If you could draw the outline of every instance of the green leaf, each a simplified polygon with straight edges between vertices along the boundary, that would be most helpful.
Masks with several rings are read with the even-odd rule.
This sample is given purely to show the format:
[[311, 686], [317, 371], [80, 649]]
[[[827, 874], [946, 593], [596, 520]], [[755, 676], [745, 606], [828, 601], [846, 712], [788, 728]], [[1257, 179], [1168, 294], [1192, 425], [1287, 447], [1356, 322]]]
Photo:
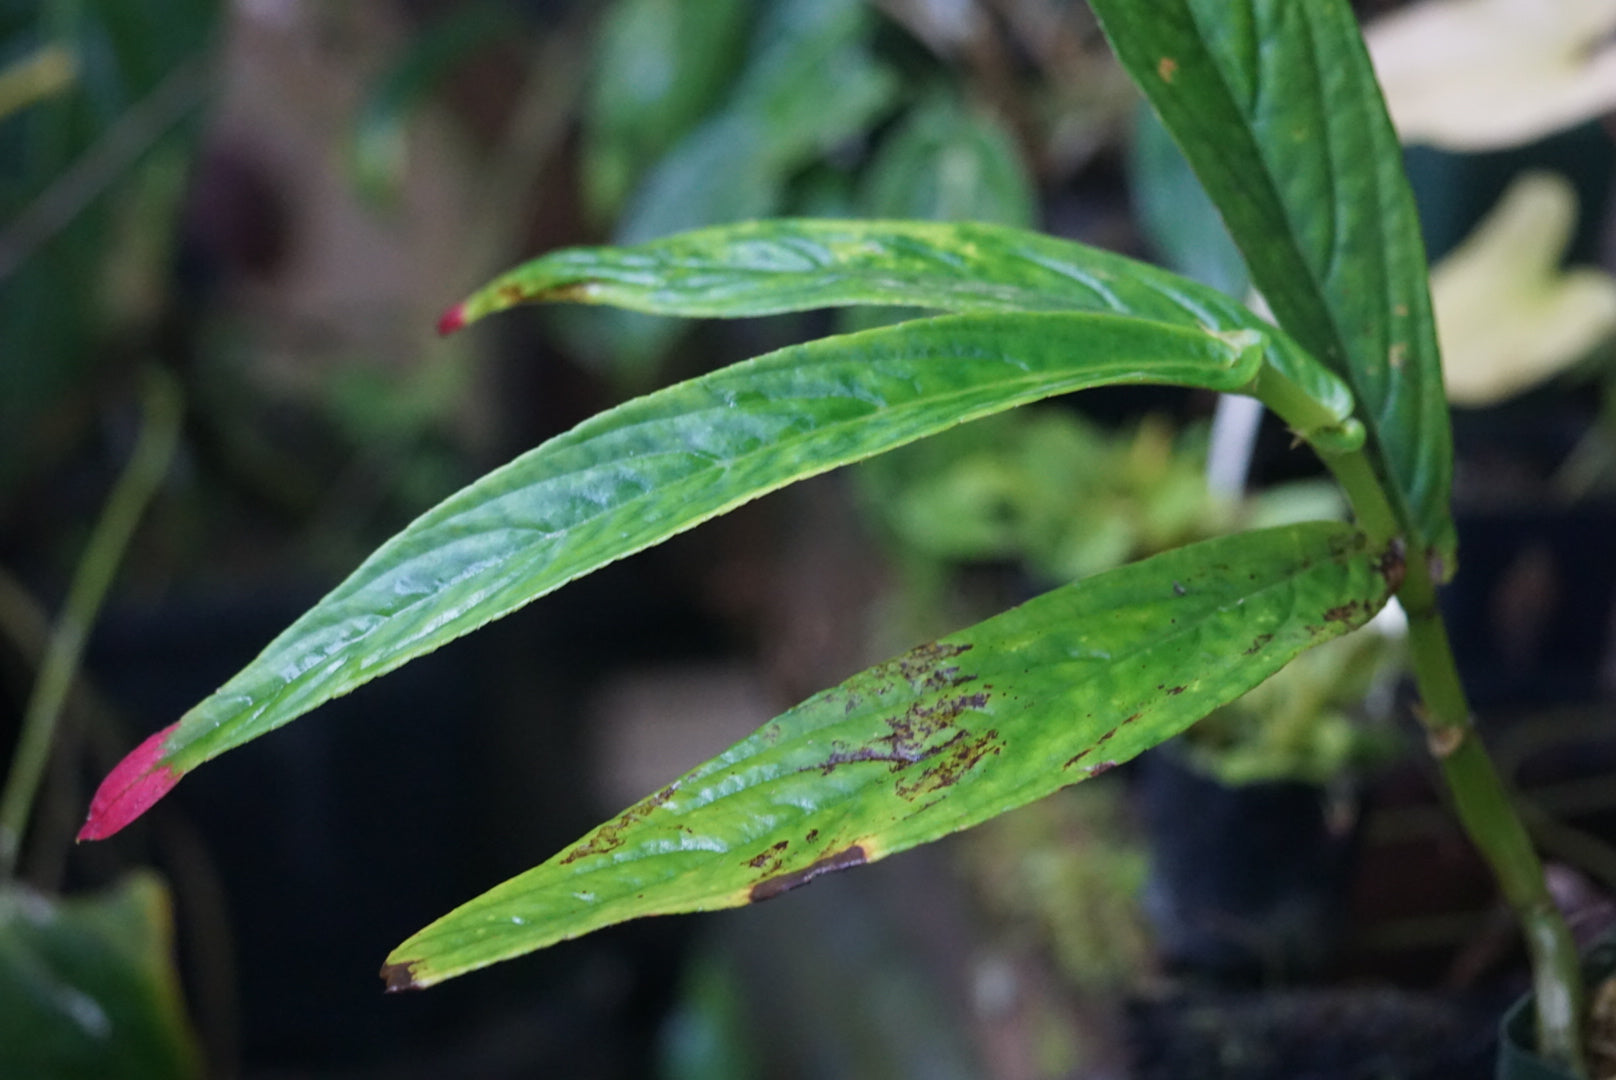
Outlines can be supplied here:
[[168, 1080], [202, 1075], [201, 1058], [188, 1024], [173, 963], [171, 913], [166, 889], [152, 874], [142, 872], [102, 895], [58, 901], [15, 885], [0, 889], [0, 1076], [59, 1080], [117, 1078]]
[[1244, 298], [1251, 288], [1244, 260], [1206, 191], [1153, 110], [1143, 105], [1137, 111], [1130, 144], [1129, 173], [1130, 192], [1142, 227], [1160, 261], [1169, 268], [1237, 298]]
[[1452, 451], [1423, 247], [1401, 154], [1351, 9], [1339, 0], [1094, 0], [1093, 6], [1122, 62], [1147, 95], [1219, 207], [1258, 285], [1281, 324], [1305, 347], [1347, 378], [1359, 398], [1399, 515], [1420, 550], [1433, 549], [1452, 568], [1455, 539], [1448, 507]]
[[750, 7], [741, 0], [711, 0], [695, 4], [671, 0], [615, 0], [603, 18], [585, 112], [584, 143], [581, 164], [584, 195], [593, 213], [602, 217], [617, 210], [645, 169], [691, 129], [719, 98], [742, 56]]
[[1401, 563], [1371, 551], [1363, 534], [1344, 524], [1312, 523], [1209, 540], [1068, 585], [966, 630], [872, 668], [786, 712], [753, 735], [602, 825], [547, 862], [446, 915], [396, 948], [383, 971], [391, 989], [426, 985], [630, 918], [718, 909], [767, 899], [827, 872], [873, 861], [968, 827], [1128, 760], [1259, 683], [1303, 650], [1362, 624], [1379, 608], [1401, 577]]
[[707, 228], [632, 247], [564, 249], [543, 256], [506, 273], [450, 311], [439, 326], [446, 331], [520, 303], [558, 301], [606, 304], [643, 312], [700, 317], [741, 317], [846, 305], [894, 305], [960, 311], [1088, 311], [1124, 314], [1187, 327], [1263, 332], [1266, 364], [1302, 390], [1328, 421], [1350, 418], [1355, 404], [1347, 386], [1282, 333], [1227, 295], [1156, 267], [1082, 244], [1007, 227], [975, 223], [802, 220], [787, 219]]
[[875, 26], [873, 14], [860, 0], [782, 0], [758, 32], [754, 56], [724, 107], [694, 130], [653, 169], [630, 202], [614, 234], [619, 243], [636, 243], [683, 229], [771, 213], [787, 177], [839, 143], [863, 131], [895, 100], [897, 77], [873, 57], [866, 44]]
[[954, 221], [982, 221], [1022, 227], [1033, 225], [1037, 213], [1034, 183], [1014, 141], [1003, 127], [962, 107], [949, 92], [938, 92], [911, 110], [900, 127], [887, 138], [869, 164], [861, 189], [861, 216]]
[[591, 571], [791, 482], [885, 451], [966, 421], [1050, 396], [1102, 384], [1160, 382], [1230, 391], [1249, 386], [1260, 367], [1261, 338], [1248, 330], [1222, 334], [1115, 316], [1040, 313], [943, 316], [787, 348], [626, 403], [587, 421], [482, 478], [424, 515], [372, 554], [353, 574], [276, 639], [254, 662], [172, 726], [135, 751], [101, 786], [81, 837], [100, 838], [127, 824], [191, 768]]
[[[767, 216], [780, 211], [789, 178], [836, 146], [865, 132], [894, 101], [898, 85], [896, 76], [867, 48], [877, 22], [864, 0], [778, 0], [767, 8], [752, 42], [752, 57], [725, 102], [685, 136], [649, 170], [628, 201], [612, 236], [617, 243], [636, 243], [694, 227]], [[682, 324], [624, 312], [566, 312], [556, 326], [578, 356], [601, 361], [627, 386], [643, 386], [658, 359], [686, 328]]]

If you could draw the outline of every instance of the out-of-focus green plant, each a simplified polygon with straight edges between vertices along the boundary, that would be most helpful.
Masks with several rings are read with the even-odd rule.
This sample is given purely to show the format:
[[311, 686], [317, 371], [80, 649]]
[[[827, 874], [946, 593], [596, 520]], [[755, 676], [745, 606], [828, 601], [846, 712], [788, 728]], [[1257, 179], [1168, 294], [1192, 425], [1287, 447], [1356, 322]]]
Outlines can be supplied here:
[[1204, 439], [1199, 431], [1176, 436], [1166, 421], [1150, 417], [1127, 433], [1112, 434], [1072, 413], [1042, 408], [995, 417], [871, 461], [860, 470], [869, 506], [896, 538], [904, 554], [951, 562], [1007, 561], [1023, 565], [1041, 582], [1068, 582], [1226, 531], [1239, 515], [1234, 503], [1208, 494], [1203, 474]]
[[168, 892], [156, 876], [144, 872], [96, 895], [63, 900], [44, 894], [18, 878], [19, 858], [68, 695], [98, 611], [140, 517], [168, 469], [177, 439], [180, 415], [178, 391], [170, 378], [153, 372], [146, 382], [146, 415], [141, 436], [90, 537], [62, 611], [47, 643], [0, 794], [0, 1076], [92, 1079], [107, 1076], [178, 1078], [201, 1075], [201, 1059], [185, 1014], [176, 973]]
[[1079, 786], [995, 819], [967, 836], [962, 846], [964, 868], [989, 911], [1013, 933], [1026, 935], [1050, 949], [1057, 968], [1074, 986], [1097, 993], [1111, 992], [1132, 982], [1151, 957], [1150, 933], [1140, 905], [1148, 874], [1149, 857], [1141, 841], [1131, 837], [1123, 785], [1103, 781]]
[[[109, 193], [130, 191], [147, 167], [165, 168], [167, 155], [185, 152], [188, 126], [208, 88], [208, 52], [218, 12], [216, 0], [178, 0], [158, 8], [105, 0], [84, 3], [6, 6], [0, 13], [0, 68], [6, 71], [5, 107], [0, 108], [0, 343], [0, 497], [41, 462], [48, 417], [80, 386], [110, 334], [130, 329], [114, 322], [104, 269], [119, 253], [126, 235], [112, 228], [117, 220]], [[175, 216], [177, 199], [147, 204], [145, 220]], [[160, 275], [169, 272], [165, 263], [148, 271]]]

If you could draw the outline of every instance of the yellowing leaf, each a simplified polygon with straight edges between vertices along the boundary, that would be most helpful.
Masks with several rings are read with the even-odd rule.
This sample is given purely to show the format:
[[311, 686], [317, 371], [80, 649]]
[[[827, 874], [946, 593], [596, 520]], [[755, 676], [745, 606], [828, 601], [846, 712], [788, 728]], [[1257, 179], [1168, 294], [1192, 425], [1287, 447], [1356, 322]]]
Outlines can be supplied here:
[[1364, 34], [1395, 125], [1404, 142], [1428, 144], [1455, 151], [1483, 151], [1526, 143], [1616, 109], [1616, 45], [1609, 40], [1616, 27], [1616, 0], [1438, 0], [1427, 0], [1377, 20]]
[[1516, 179], [1495, 208], [1460, 248], [1447, 257], [1432, 273], [1432, 291], [1445, 365], [1445, 380], [1451, 402], [1463, 406], [1483, 406], [1506, 399], [1560, 372], [1616, 332], [1616, 277], [1590, 267], [1563, 271], [1560, 266], [1575, 219], [1576, 201], [1571, 185], [1556, 174], [1534, 173]]

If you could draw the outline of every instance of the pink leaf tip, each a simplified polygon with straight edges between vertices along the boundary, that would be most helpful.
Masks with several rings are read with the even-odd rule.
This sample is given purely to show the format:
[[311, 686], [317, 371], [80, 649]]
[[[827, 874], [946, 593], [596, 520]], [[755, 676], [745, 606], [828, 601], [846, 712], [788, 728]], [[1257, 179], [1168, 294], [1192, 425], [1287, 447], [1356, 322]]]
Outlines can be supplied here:
[[463, 328], [467, 322], [465, 304], [462, 302], [449, 309], [442, 315], [437, 324], [437, 332], [442, 336], [446, 336]]
[[173, 788], [182, 774], [169, 765], [160, 763], [166, 741], [177, 722], [150, 736], [124, 758], [104, 779], [92, 799], [87, 819], [77, 836], [78, 841], [105, 839], [119, 831], [142, 814]]

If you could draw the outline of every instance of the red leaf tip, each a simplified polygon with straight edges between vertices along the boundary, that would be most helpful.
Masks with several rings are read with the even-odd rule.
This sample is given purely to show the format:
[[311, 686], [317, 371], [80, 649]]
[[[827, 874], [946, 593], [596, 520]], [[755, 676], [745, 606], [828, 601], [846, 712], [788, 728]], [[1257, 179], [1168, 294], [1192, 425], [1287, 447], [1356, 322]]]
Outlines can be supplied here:
[[77, 836], [78, 841], [105, 839], [116, 833], [141, 815], [173, 788], [182, 774], [169, 765], [160, 763], [165, 743], [177, 722], [150, 736], [124, 758], [104, 779], [92, 799], [87, 819]]
[[464, 301], [450, 308], [442, 315], [437, 324], [437, 331], [439, 335], [446, 336], [463, 328], [468, 321]]

